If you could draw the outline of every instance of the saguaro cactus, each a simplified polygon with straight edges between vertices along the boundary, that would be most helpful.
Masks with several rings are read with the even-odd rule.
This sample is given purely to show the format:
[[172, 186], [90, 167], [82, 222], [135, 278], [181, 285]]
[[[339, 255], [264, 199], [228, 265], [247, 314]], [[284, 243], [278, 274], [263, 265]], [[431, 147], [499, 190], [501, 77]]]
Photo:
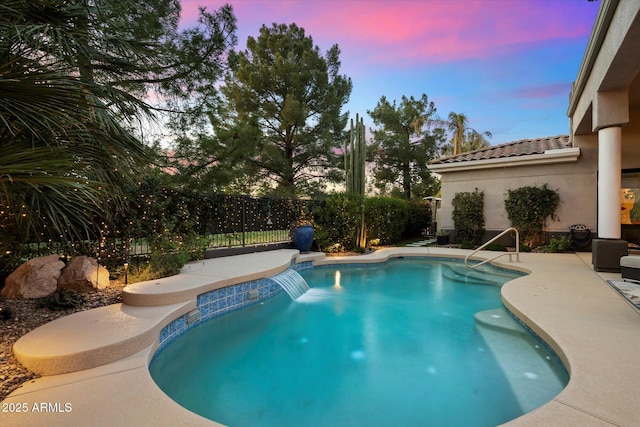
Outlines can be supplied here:
[[355, 194], [364, 195], [365, 189], [365, 158], [366, 154], [365, 129], [363, 120], [357, 113], [354, 127], [354, 119], [351, 119], [350, 126], [349, 140], [348, 140], [344, 150], [345, 161], [346, 187], [347, 192]]
[[345, 146], [344, 152], [346, 183], [346, 189], [348, 193], [359, 195], [362, 202], [361, 209], [361, 223], [356, 240], [356, 245], [363, 250], [366, 246], [366, 227], [364, 215], [365, 172], [365, 160], [366, 152], [365, 129], [363, 119], [356, 113], [355, 127], [353, 119], [351, 118], [349, 138]]

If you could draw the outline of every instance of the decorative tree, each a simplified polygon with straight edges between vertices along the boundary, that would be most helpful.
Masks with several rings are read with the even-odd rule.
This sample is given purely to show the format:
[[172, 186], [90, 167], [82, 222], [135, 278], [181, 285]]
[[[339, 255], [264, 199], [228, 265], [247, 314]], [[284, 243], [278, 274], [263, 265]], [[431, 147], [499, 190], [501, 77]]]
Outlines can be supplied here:
[[468, 126], [468, 119], [466, 115], [461, 113], [450, 112], [446, 120], [438, 118], [434, 116], [427, 115], [419, 117], [412, 123], [416, 130], [423, 126], [430, 128], [434, 128], [434, 131], [448, 132], [451, 138], [449, 142], [441, 146], [441, 155], [446, 156], [459, 154], [489, 147], [490, 144], [487, 138], [492, 138], [491, 132], [486, 131], [481, 133], [474, 129]]

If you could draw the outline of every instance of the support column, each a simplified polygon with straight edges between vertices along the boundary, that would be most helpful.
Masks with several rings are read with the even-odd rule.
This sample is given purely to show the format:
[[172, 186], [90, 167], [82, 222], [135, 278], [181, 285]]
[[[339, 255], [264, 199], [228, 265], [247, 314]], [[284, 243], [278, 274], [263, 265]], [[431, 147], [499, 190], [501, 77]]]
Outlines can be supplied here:
[[611, 126], [598, 129], [598, 238], [592, 242], [592, 263], [596, 271], [620, 271], [620, 258], [628, 254], [627, 242], [621, 239], [621, 167], [622, 137], [621, 126]]
[[616, 126], [600, 129], [598, 132], [598, 237], [609, 239], [620, 239], [621, 235], [621, 226], [620, 222], [621, 214], [621, 158], [622, 136], [620, 127]]

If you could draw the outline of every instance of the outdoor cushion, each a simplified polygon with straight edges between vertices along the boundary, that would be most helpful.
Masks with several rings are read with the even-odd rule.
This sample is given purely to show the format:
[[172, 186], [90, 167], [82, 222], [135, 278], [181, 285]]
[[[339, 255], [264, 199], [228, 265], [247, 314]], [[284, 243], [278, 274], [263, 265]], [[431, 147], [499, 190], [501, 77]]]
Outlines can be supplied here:
[[623, 279], [637, 280], [640, 281], [640, 256], [624, 256], [620, 258], [621, 274]]
[[620, 265], [625, 267], [640, 268], [640, 256], [624, 256], [620, 258]]

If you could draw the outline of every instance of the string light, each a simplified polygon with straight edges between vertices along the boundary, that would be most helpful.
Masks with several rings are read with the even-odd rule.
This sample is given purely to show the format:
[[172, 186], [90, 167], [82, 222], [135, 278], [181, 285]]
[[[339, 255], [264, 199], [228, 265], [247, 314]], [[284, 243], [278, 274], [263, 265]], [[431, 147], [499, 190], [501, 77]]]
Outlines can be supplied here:
[[[54, 252], [68, 251], [75, 252], [87, 252], [99, 259], [115, 261], [146, 254], [153, 250], [194, 250], [205, 243], [209, 247], [264, 244], [289, 240], [290, 230], [304, 208], [305, 202], [297, 200], [231, 195], [205, 194], [165, 188], [148, 191], [141, 188], [138, 197], [126, 197], [131, 210], [130, 215], [118, 221], [125, 227], [114, 227], [118, 222], [113, 223], [97, 218], [95, 231], [97, 235], [95, 242], [85, 241], [66, 241], [73, 232], [73, 227], [64, 228], [53, 240], [47, 230], [58, 230], [44, 213], [36, 210], [31, 213], [39, 218], [41, 229], [37, 232], [40, 242], [44, 242]], [[5, 223], [10, 223], [13, 216], [9, 205], [0, 211], [0, 215]], [[22, 205], [18, 215], [26, 219], [30, 214], [26, 206]], [[27, 251], [29, 245], [23, 245]]]

